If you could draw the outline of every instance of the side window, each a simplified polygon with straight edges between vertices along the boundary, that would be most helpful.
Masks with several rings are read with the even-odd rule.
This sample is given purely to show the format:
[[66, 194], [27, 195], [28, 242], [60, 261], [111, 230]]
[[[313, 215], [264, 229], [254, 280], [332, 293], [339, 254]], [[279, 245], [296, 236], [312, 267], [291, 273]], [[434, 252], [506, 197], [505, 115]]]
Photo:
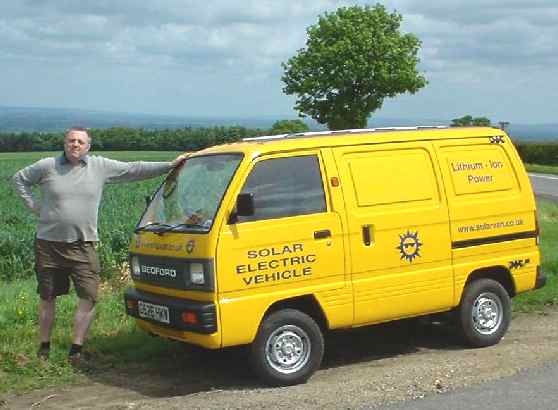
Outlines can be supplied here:
[[241, 193], [250, 193], [254, 194], [255, 214], [249, 217], [240, 217], [240, 222], [278, 218], [324, 212], [326, 208], [325, 197], [318, 158], [314, 155], [271, 159], [258, 162], [248, 177]]

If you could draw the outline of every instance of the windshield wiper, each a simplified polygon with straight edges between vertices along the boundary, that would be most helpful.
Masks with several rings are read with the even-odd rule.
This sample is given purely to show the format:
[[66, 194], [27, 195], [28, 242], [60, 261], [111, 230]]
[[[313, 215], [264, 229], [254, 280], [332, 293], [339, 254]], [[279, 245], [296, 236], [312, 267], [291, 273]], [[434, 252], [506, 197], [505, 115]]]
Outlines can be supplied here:
[[206, 229], [208, 228], [204, 226], [199, 224], [185, 223], [181, 223], [173, 225], [166, 231], [178, 231], [190, 229], [194, 228], [195, 229]]
[[152, 231], [156, 233], [158, 233], [166, 231], [174, 227], [173, 226], [173, 225], [168, 224], [159, 222], [151, 222], [147, 224], [142, 226], [135, 229], [135, 232], [144, 231]]
[[188, 229], [205, 230], [207, 229], [207, 227], [199, 224], [184, 223], [174, 224], [170, 224], [158, 222], [152, 222], [137, 228], [136, 227], [135, 232], [144, 231], [155, 232], [153, 233], [161, 234], [167, 232], [172, 232], [188, 230]]

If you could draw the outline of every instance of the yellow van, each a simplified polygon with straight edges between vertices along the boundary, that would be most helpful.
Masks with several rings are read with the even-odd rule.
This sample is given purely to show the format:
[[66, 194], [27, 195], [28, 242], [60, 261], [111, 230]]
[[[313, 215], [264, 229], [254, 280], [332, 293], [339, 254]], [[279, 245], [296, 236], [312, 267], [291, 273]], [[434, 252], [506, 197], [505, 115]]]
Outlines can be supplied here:
[[134, 287], [125, 293], [126, 312], [137, 319], [138, 326], [150, 333], [212, 349], [250, 344], [251, 363], [259, 376], [272, 385], [290, 385], [306, 381], [320, 366], [324, 350], [323, 333], [329, 329], [351, 328], [399, 319], [451, 311], [466, 344], [477, 347], [499, 343], [511, 320], [510, 299], [519, 293], [544, 286], [546, 279], [541, 272], [535, 201], [528, 176], [508, 136], [501, 130], [490, 128], [413, 127], [309, 133], [253, 138], [237, 143], [212, 147], [193, 154], [181, 167], [172, 171], [151, 199], [135, 231], [130, 250], [130, 264]]

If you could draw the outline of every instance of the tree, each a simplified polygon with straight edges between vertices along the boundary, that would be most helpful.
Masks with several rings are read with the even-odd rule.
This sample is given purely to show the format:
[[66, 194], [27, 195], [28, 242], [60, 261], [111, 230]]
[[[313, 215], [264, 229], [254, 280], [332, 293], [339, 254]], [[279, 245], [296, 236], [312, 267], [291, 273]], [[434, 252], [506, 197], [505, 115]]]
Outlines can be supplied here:
[[452, 119], [451, 127], [476, 126], [486, 126], [491, 127], [491, 120], [486, 117], [476, 117], [474, 118], [470, 115], [466, 115], [460, 118]]
[[296, 108], [301, 116], [310, 116], [321, 124], [327, 124], [330, 129], [357, 128], [364, 128], [371, 113], [382, 107], [383, 99], [407, 92], [414, 94], [428, 83], [425, 77], [417, 72], [418, 54], [421, 42], [414, 34], [402, 34], [399, 29], [403, 17], [396, 12], [389, 13], [384, 6], [378, 4], [374, 6], [356, 6], [340, 8], [335, 13], [326, 13], [318, 18], [318, 23], [308, 28], [306, 46], [282, 65], [284, 72], [282, 79], [285, 84], [283, 90], [287, 95], [297, 94]]
[[294, 133], [300, 133], [309, 131], [309, 127], [302, 120], [296, 119], [298, 120], [280, 120], [275, 122], [272, 127], [270, 131], [271, 135], [287, 134]]

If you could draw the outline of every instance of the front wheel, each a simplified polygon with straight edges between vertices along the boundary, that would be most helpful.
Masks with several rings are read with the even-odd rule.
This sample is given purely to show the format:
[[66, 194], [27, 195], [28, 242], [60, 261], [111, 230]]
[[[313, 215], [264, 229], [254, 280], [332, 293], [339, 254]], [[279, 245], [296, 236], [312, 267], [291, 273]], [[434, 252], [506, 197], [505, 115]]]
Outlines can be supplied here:
[[505, 334], [509, 326], [511, 319], [511, 301], [507, 292], [500, 283], [491, 279], [479, 279], [468, 284], [464, 291], [461, 302], [458, 309], [458, 323], [465, 343], [472, 347], [483, 347], [497, 344]]
[[324, 350], [324, 344], [322, 332], [314, 319], [302, 312], [292, 309], [285, 309], [273, 313], [264, 319], [251, 349], [251, 362], [256, 373], [268, 383], [272, 385], [292, 385], [305, 382], [320, 366]]

